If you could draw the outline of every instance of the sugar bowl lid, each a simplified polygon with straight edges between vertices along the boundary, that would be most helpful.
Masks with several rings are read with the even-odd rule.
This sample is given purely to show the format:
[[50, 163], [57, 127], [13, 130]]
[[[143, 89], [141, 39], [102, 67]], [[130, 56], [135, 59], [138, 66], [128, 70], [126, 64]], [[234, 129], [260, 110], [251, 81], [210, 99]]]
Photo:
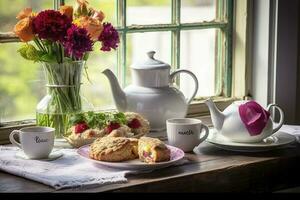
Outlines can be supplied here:
[[154, 58], [155, 51], [151, 51], [147, 52], [147, 58], [143, 60], [139, 61], [131, 66], [132, 69], [145, 70], [162, 69], [170, 69], [171, 67], [170, 65]]

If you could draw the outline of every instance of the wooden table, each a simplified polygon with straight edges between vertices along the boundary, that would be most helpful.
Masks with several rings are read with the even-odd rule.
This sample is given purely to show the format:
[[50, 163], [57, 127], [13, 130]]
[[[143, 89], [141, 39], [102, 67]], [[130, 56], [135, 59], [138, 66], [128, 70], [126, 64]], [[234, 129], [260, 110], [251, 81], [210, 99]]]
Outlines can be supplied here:
[[208, 143], [203, 143], [199, 149], [199, 154], [186, 154], [186, 157], [189, 161], [186, 165], [171, 167], [152, 172], [152, 173], [128, 176], [128, 183], [118, 184], [113, 184], [95, 188], [81, 188], [56, 191], [52, 188], [39, 183], [28, 180], [5, 173], [0, 172], [0, 192], [102, 192], [106, 191], [113, 192], [186, 192], [239, 192], [243, 191], [254, 192], [271, 192], [300, 185], [300, 144], [292, 144], [285, 148], [263, 153], [242, 153], [230, 152], [219, 149]]

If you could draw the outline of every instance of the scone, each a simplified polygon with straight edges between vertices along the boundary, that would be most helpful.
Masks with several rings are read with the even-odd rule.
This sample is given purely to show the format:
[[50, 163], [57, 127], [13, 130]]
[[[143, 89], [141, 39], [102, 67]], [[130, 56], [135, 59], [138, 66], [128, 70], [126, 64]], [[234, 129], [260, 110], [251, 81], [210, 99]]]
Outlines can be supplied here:
[[97, 139], [91, 144], [89, 154], [90, 158], [102, 161], [117, 162], [135, 159], [135, 158], [139, 158], [136, 150], [137, 148], [137, 144], [138, 144], [137, 140], [121, 137], [105, 137]]
[[108, 134], [104, 131], [106, 130], [93, 129], [89, 129], [85, 130], [81, 133], [76, 133], [75, 128], [75, 126], [74, 126], [69, 129], [70, 135], [67, 137], [65, 137], [69, 144], [76, 148], [78, 148], [84, 145], [91, 144], [94, 140], [98, 138], [103, 137]]
[[131, 128], [131, 130], [134, 134], [133, 138], [134, 137], [139, 138], [149, 133], [150, 129], [150, 124], [148, 120], [146, 119], [141, 115], [137, 113], [131, 112], [125, 112], [126, 119], [128, 123], [127, 122], [127, 126]]
[[134, 133], [132, 133], [130, 128], [128, 126], [124, 125], [120, 125], [120, 127], [111, 131], [111, 132], [107, 134], [107, 136], [116, 137], [130, 137], [134, 136]]
[[170, 151], [164, 143], [158, 139], [154, 138], [146, 137], [141, 137], [139, 140], [138, 145], [138, 149], [139, 159], [147, 163], [152, 163], [165, 161], [169, 161], [170, 159]]

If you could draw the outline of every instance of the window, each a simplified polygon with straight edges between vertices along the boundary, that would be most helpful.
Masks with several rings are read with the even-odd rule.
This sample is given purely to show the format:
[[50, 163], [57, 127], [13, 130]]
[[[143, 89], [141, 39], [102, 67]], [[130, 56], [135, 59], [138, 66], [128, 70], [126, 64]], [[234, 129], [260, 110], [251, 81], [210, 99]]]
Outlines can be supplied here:
[[[199, 79], [199, 89], [196, 100], [210, 96], [231, 97], [232, 64], [232, 34], [233, 12], [233, 0], [124, 0], [88, 0], [93, 7], [101, 9], [106, 15], [106, 19], [116, 26], [120, 34], [121, 44], [117, 51], [108, 53], [95, 52], [87, 62], [89, 74], [92, 84], [85, 80], [83, 87], [84, 96], [95, 105], [96, 109], [114, 108], [110, 87], [106, 78], [101, 71], [108, 67], [116, 73], [123, 87], [130, 84], [130, 65], [137, 60], [145, 56], [146, 52], [152, 50], [156, 51], [156, 58], [170, 64], [175, 69], [183, 68], [193, 71]], [[15, 16], [22, 8], [30, 6], [36, 11], [53, 7], [53, 1], [56, 8], [62, 3], [74, 6], [75, 0], [47, 0], [43, 1], [37, 0], [10, 0], [8, 7], [5, 1], [0, 1], [0, 122], [26, 119], [35, 117], [35, 106], [45, 93], [42, 70], [39, 64], [26, 61], [16, 53], [18, 46], [17, 39], [10, 34], [3, 34], [10, 31], [15, 23]], [[190, 95], [192, 82], [188, 77], [184, 75], [177, 81], [185, 95]]]

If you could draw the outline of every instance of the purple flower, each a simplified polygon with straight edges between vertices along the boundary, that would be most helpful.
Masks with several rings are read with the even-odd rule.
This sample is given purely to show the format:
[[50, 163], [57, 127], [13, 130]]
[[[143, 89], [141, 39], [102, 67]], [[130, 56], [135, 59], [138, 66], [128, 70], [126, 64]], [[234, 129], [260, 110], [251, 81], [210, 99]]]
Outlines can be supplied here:
[[41, 12], [35, 17], [34, 18], [32, 23], [33, 25], [33, 32], [38, 35], [39, 39], [48, 39], [55, 42], [58, 41], [62, 42], [64, 39], [66, 35], [66, 33], [68, 29], [71, 25], [71, 19], [66, 16], [67, 15], [62, 15], [59, 11], [51, 10], [46, 10]]
[[80, 28], [75, 25], [72, 25], [67, 31], [67, 35], [66, 39], [63, 44], [64, 44], [65, 51], [68, 56], [72, 56], [76, 58], [78, 60], [82, 59], [83, 56], [85, 52], [90, 51], [92, 51], [93, 42], [88, 34], [87, 30], [83, 28]]
[[110, 51], [111, 49], [115, 49], [117, 48], [120, 41], [119, 39], [119, 35], [116, 29], [109, 23], [104, 23], [103, 26], [103, 30], [98, 39], [102, 42], [102, 45], [101, 50], [104, 51]]
[[239, 113], [240, 117], [248, 131], [251, 136], [255, 136], [261, 134], [267, 123], [270, 115], [270, 113], [263, 108], [257, 103], [254, 101], [250, 101], [246, 103], [239, 106]]

